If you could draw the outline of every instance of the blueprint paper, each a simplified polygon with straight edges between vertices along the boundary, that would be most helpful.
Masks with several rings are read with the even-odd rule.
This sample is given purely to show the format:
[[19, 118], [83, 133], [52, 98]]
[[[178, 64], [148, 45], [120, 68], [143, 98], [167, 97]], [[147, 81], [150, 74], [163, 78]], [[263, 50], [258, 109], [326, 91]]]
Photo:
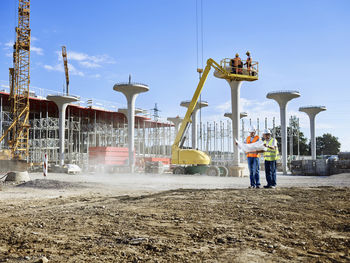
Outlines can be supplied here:
[[237, 144], [239, 149], [244, 152], [246, 153], [260, 151], [265, 151], [268, 149], [264, 146], [264, 142], [262, 141], [258, 141], [254, 143], [247, 144], [239, 142], [236, 138], [235, 141]]

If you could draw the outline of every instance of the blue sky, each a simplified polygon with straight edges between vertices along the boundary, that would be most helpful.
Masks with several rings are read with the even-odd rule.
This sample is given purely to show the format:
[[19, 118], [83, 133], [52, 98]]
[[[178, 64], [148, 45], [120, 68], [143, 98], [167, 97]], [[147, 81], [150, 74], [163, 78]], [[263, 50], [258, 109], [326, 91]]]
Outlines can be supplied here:
[[[151, 109], [157, 102], [162, 117], [185, 115], [185, 109], [179, 106], [180, 102], [191, 98], [198, 82], [196, 48], [196, 0], [169, 1], [165, 0], [129, 1], [106, 0], [100, 1], [87, 0], [61, 1], [31, 0], [31, 11], [32, 49], [31, 56], [31, 83], [32, 87], [61, 91], [65, 81], [61, 52], [61, 45], [67, 46], [70, 74], [70, 93], [87, 98], [96, 98], [115, 102], [119, 107], [126, 107], [125, 98], [112, 90], [113, 84], [129, 80], [127, 75], [132, 74], [132, 81], [149, 84], [150, 91], [137, 97], [136, 107]], [[271, 1], [215, 1], [203, 0], [203, 47], [204, 60], [210, 57], [218, 61], [237, 52], [244, 58], [245, 51], [251, 51], [253, 59], [259, 61], [260, 79], [253, 83], [243, 83], [241, 91], [241, 107], [252, 119], [269, 117], [269, 127], [273, 117], [279, 118], [278, 104], [265, 98], [268, 92], [279, 90], [298, 90], [302, 96], [288, 103], [288, 117], [292, 114], [300, 117], [302, 129], [309, 137], [309, 125], [307, 115], [298, 111], [299, 106], [314, 105], [325, 105], [328, 109], [317, 116], [317, 137], [327, 132], [339, 137], [343, 150], [350, 150], [350, 141], [347, 135], [350, 128], [350, 96], [348, 80], [350, 65], [350, 15], [350, 0]], [[8, 68], [12, 66], [12, 43], [15, 39], [16, 13], [16, 0], [0, 0], [0, 87], [8, 86]], [[201, 97], [209, 102], [209, 106], [202, 111], [203, 120], [224, 120], [223, 113], [230, 110], [230, 90], [228, 84], [210, 74]]]

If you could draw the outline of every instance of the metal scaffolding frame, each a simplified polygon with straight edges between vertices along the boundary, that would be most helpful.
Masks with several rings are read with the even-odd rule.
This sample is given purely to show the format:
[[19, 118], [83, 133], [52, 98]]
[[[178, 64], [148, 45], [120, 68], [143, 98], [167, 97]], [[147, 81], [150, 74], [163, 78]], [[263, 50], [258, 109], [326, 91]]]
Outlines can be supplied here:
[[[75, 163], [81, 166], [88, 166], [89, 147], [128, 147], [128, 126], [126, 117], [119, 116], [117, 120], [113, 118], [113, 112], [73, 105], [67, 108], [65, 131], [65, 163]], [[41, 163], [46, 153], [50, 163], [59, 164], [59, 121], [57, 112], [49, 102], [40, 98], [36, 108], [32, 107], [29, 117], [30, 122], [29, 135], [29, 151], [28, 162], [36, 164]], [[171, 158], [171, 147], [176, 135], [175, 127], [169, 123], [155, 121], [142, 117], [135, 120], [135, 152], [137, 158], [156, 157]], [[206, 152], [211, 158], [214, 163], [230, 163], [233, 158], [232, 124], [230, 120], [215, 121], [198, 124], [197, 143], [199, 150]], [[257, 126], [260, 137], [262, 130], [269, 127], [275, 132], [275, 118], [264, 119], [264, 124], [260, 125], [259, 118], [255, 121], [245, 118], [241, 120], [241, 141], [249, 135], [247, 128], [253, 123]], [[9, 111], [10, 107], [7, 98], [0, 94], [0, 135], [7, 129], [12, 122]], [[186, 134], [185, 147], [190, 147], [192, 141], [190, 128]], [[9, 149], [8, 138], [0, 144], [0, 149]], [[240, 154], [242, 161], [245, 159], [244, 154]], [[274, 135], [278, 137], [279, 133]]]

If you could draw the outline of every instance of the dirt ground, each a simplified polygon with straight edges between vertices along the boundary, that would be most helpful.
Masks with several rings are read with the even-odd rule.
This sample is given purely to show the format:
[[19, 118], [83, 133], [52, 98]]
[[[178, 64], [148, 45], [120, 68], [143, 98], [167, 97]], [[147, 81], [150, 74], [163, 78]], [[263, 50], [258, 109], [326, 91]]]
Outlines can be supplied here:
[[[51, 262], [350, 262], [350, 188], [329, 186], [302, 188], [298, 187], [269, 189], [179, 189], [141, 195], [114, 195], [110, 193], [81, 191], [86, 185], [38, 179], [21, 186], [2, 186], [1, 190], [7, 192], [34, 189], [38, 191], [52, 191], [56, 194], [49, 197], [9, 198], [0, 200], [0, 262], [36, 262], [44, 256]], [[60, 190], [69, 188], [80, 194], [74, 195], [59, 195]]]

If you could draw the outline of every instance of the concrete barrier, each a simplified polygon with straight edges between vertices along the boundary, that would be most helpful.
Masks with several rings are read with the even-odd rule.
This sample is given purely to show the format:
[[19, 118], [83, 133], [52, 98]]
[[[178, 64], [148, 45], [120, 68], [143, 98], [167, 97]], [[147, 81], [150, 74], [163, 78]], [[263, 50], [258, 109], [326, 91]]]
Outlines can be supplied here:
[[27, 170], [29, 166], [26, 162], [27, 161], [9, 160], [0, 160], [0, 172], [3, 173], [9, 172], [12, 171], [27, 171]]

